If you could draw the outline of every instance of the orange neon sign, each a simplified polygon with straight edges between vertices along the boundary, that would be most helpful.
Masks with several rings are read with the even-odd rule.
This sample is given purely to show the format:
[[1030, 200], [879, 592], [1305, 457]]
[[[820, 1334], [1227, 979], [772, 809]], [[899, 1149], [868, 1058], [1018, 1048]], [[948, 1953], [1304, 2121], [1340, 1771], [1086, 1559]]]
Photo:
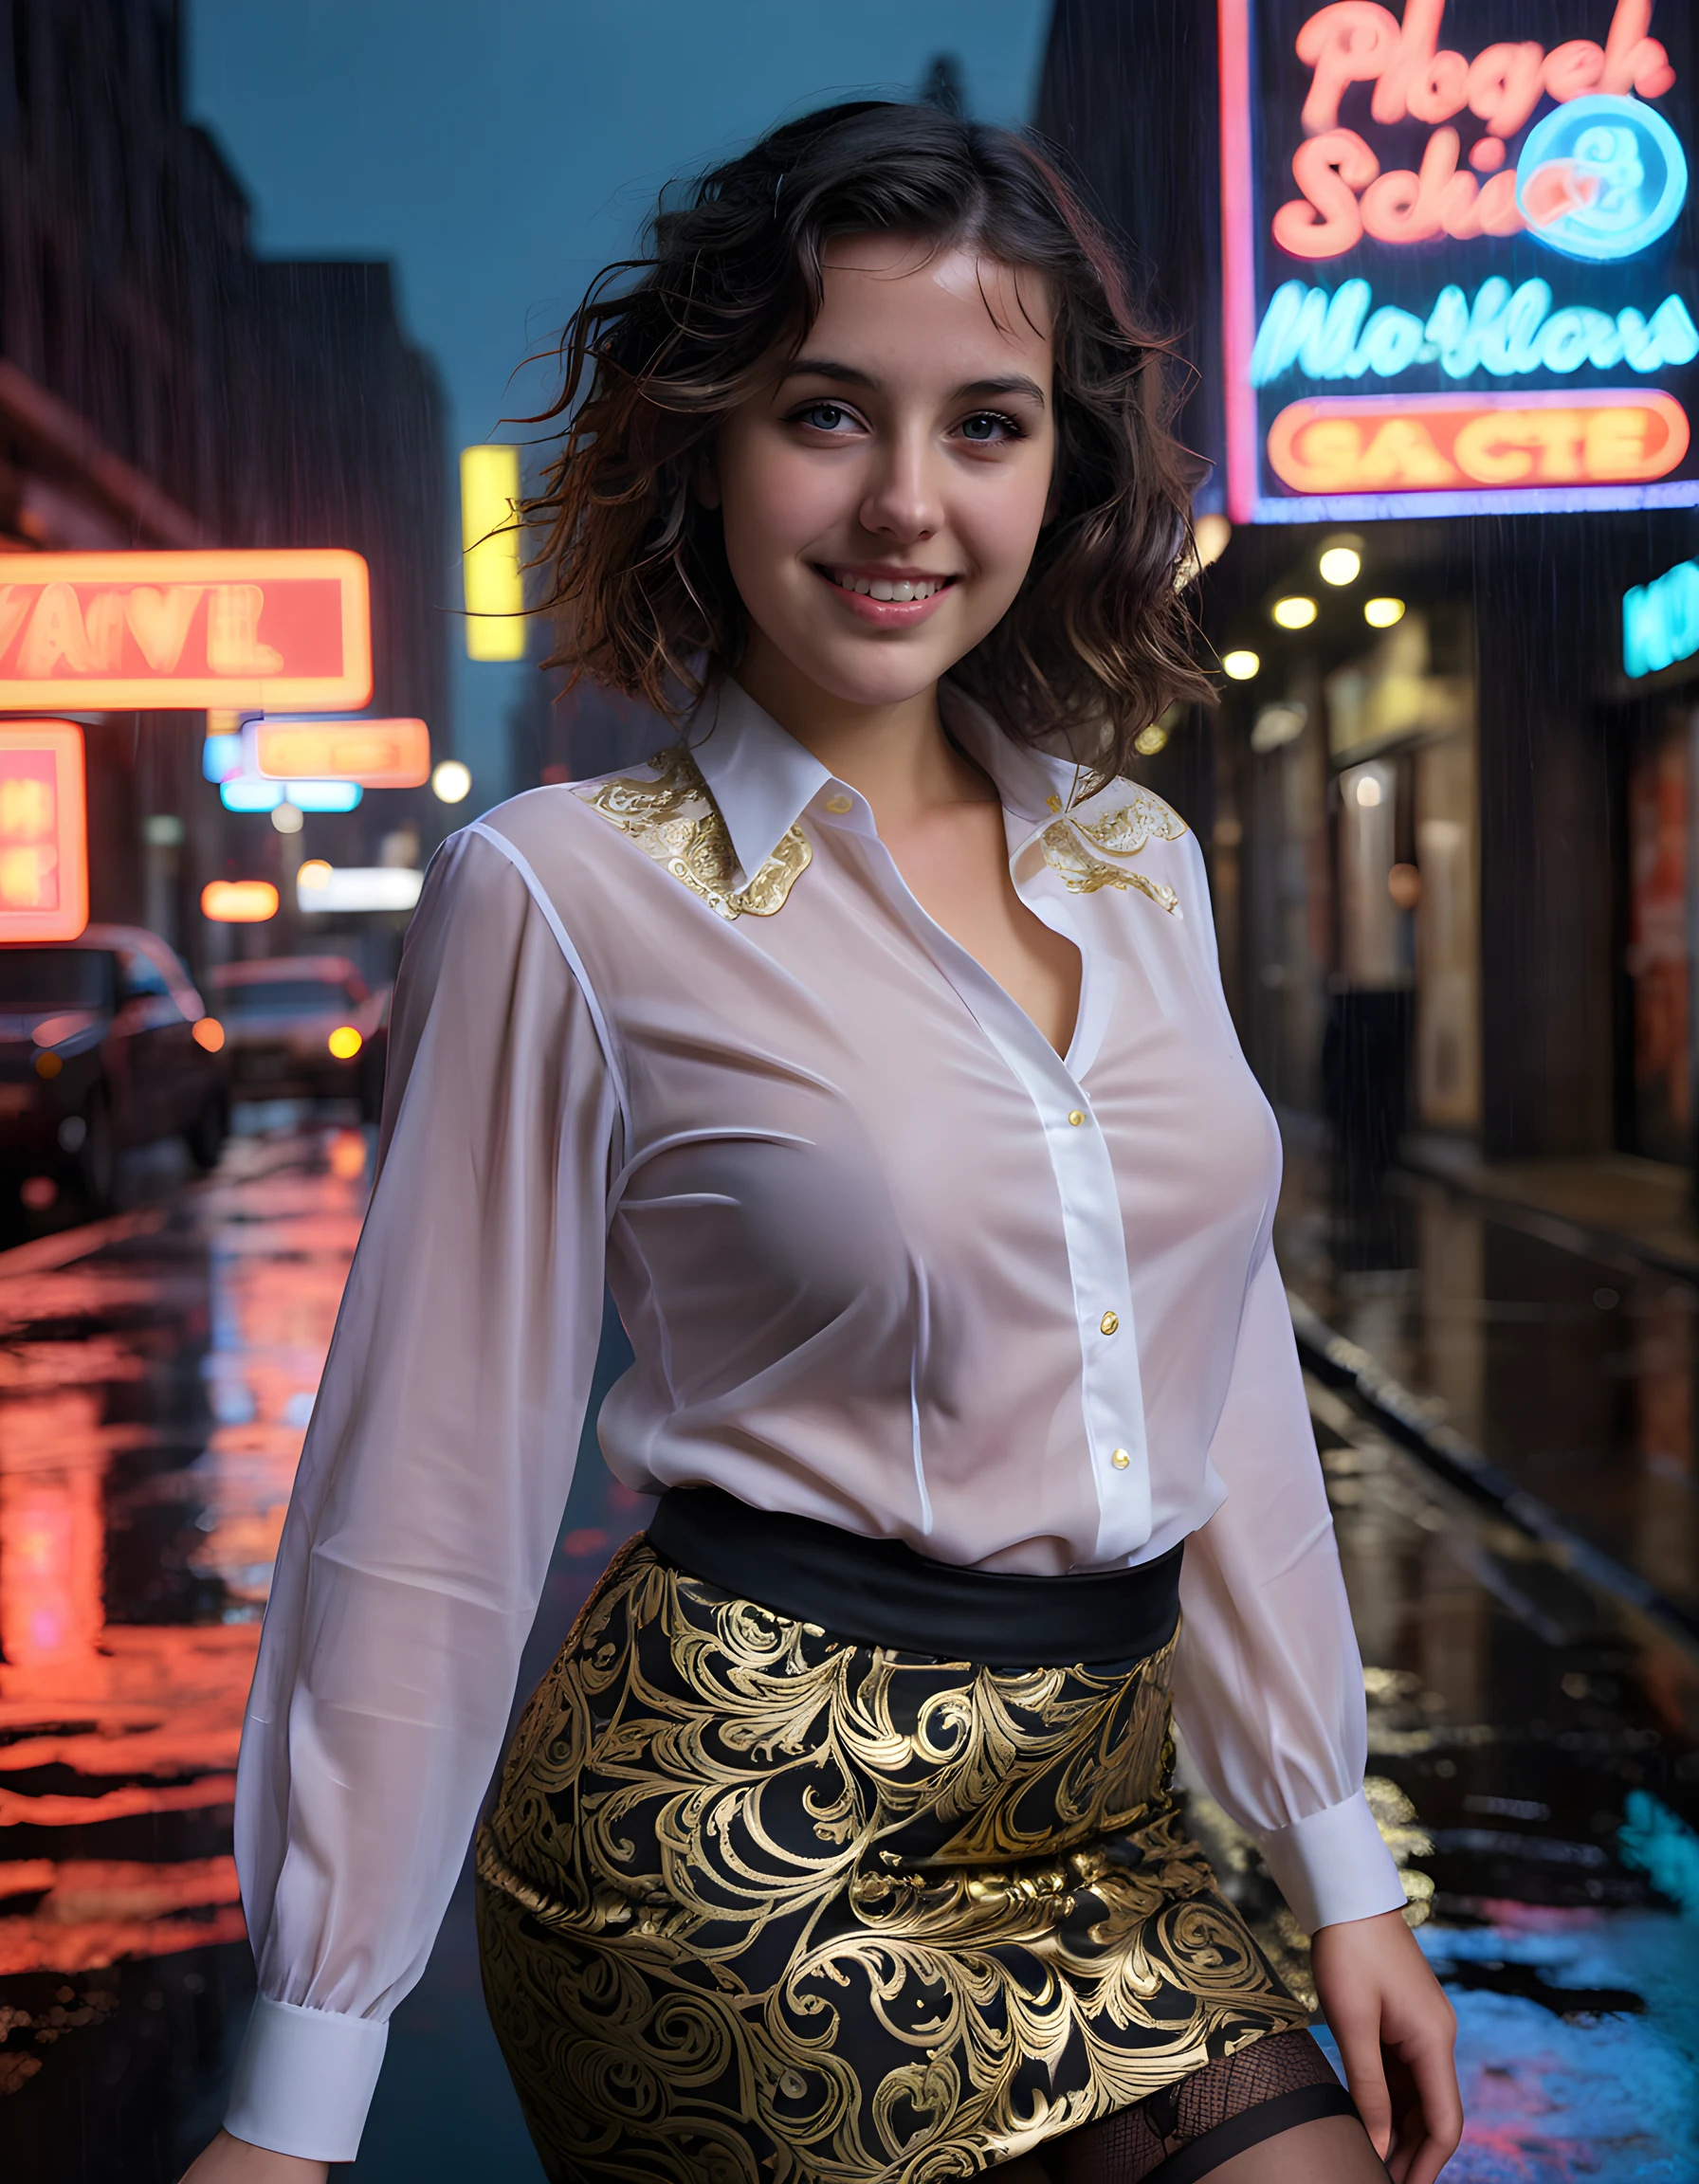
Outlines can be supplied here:
[[87, 830], [82, 730], [74, 724], [58, 721], [24, 721], [0, 726], [0, 941], [49, 941], [73, 939], [82, 933], [88, 920]]
[[259, 722], [254, 730], [258, 771], [264, 777], [283, 780], [346, 780], [373, 788], [417, 787], [429, 780], [431, 769], [429, 733], [426, 722], [415, 718], [341, 722]]
[[1690, 429], [1686, 411], [1671, 395], [1650, 390], [1580, 390], [1527, 395], [1513, 405], [1483, 395], [1421, 395], [1306, 399], [1282, 410], [1269, 431], [1267, 449], [1270, 468], [1293, 491], [1311, 494], [1378, 493], [1555, 484], [1649, 482], [1670, 474], [1688, 451]]
[[372, 695], [369, 575], [360, 555], [338, 550], [0, 555], [0, 710], [53, 705], [85, 709], [338, 709], [364, 705]]
[[277, 915], [280, 900], [277, 888], [269, 883], [255, 881], [218, 881], [208, 883], [202, 890], [201, 901], [202, 913], [210, 921], [237, 923], [263, 922]]

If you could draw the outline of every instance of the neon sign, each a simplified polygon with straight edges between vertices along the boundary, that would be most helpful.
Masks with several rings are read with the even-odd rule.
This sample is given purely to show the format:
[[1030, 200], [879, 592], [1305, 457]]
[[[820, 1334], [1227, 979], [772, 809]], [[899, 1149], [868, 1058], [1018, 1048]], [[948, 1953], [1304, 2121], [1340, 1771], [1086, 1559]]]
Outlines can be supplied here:
[[1446, 0], [1403, 0], [1402, 13], [1367, 0], [1299, 8], [1288, 0], [1220, 0], [1228, 501], [1234, 520], [1286, 520], [1699, 502], [1699, 458], [1688, 424], [1699, 392], [1699, 232], [1685, 147], [1693, 137], [1690, 13], [1670, 9], [1666, 42], [1651, 35], [1652, 0], [1563, 0], [1551, 11], [1581, 33], [1550, 46], [1513, 38], [1508, 0], [1452, 0], [1471, 49], [1447, 45]]
[[1633, 680], [1665, 669], [1699, 652], [1699, 564], [1690, 558], [1645, 586], [1629, 589], [1622, 598], [1624, 675]]
[[339, 709], [364, 705], [373, 692], [367, 566], [356, 554], [338, 550], [151, 552], [0, 555], [0, 708], [133, 709]]
[[73, 939], [83, 931], [88, 919], [87, 825], [82, 730], [64, 720], [13, 721], [0, 727], [0, 941], [58, 941]]
[[1373, 309], [1373, 289], [1365, 280], [1349, 280], [1332, 294], [1293, 280], [1276, 289], [1262, 321], [1249, 368], [1251, 384], [1260, 389], [1295, 369], [1307, 378], [1395, 378], [1415, 364], [1436, 361], [1448, 378], [1462, 379], [1481, 370], [1499, 377], [1544, 372], [1566, 375], [1585, 365], [1651, 373], [1687, 365], [1699, 356], [1699, 330], [1681, 297], [1671, 294], [1648, 318], [1631, 305], [1613, 315], [1590, 306], [1569, 305], [1553, 312], [1553, 291], [1544, 280], [1527, 280], [1513, 290], [1507, 281], [1496, 275], [1481, 284], [1472, 300], [1456, 284], [1444, 287], [1427, 319], [1391, 304]]

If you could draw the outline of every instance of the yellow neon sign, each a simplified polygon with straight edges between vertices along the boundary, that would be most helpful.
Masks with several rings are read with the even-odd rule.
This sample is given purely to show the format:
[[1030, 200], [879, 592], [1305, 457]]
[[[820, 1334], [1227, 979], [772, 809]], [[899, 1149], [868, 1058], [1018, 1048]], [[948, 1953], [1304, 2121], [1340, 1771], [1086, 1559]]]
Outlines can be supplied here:
[[476, 661], [518, 660], [525, 655], [526, 640], [518, 509], [521, 491], [519, 449], [509, 444], [486, 444], [465, 448], [461, 456], [462, 517], [467, 656]]

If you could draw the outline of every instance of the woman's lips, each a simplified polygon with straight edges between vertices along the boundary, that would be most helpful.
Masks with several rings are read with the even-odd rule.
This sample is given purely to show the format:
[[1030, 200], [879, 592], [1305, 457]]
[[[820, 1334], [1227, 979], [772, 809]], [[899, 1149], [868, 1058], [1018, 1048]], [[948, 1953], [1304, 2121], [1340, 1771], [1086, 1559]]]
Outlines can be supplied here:
[[[831, 568], [815, 565], [815, 573], [846, 608], [863, 621], [880, 628], [904, 628], [925, 620], [939, 606], [955, 584], [955, 578], [924, 578], [940, 587], [928, 597], [923, 599], [883, 600], [849, 588]], [[880, 583], [912, 580], [879, 578]]]

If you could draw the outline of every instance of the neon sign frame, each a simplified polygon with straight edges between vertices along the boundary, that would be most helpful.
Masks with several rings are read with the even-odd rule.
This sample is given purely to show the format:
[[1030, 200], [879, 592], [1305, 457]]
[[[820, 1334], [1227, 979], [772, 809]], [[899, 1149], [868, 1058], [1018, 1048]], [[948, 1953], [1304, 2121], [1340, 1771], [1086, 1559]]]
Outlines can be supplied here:
[[[1218, 0], [1218, 47], [1221, 129], [1222, 301], [1227, 507], [1233, 522], [1369, 520], [1495, 513], [1529, 513], [1699, 505], [1699, 477], [1615, 478], [1595, 483], [1567, 477], [1559, 482], [1492, 485], [1364, 488], [1324, 492], [1283, 488], [1265, 444], [1278, 419], [1264, 429], [1262, 396], [1274, 391], [1252, 380], [1252, 363], [1264, 327], [1258, 310], [1258, 220], [1267, 220], [1274, 208], [1257, 201], [1258, 128], [1264, 121], [1254, 100], [1255, 0]], [[1468, 176], [1455, 167], [1456, 133], [1443, 126], [1434, 129], [1429, 147], [1444, 188], [1477, 191], [1474, 203], [1499, 208], [1505, 185], [1513, 185], [1514, 163], [1498, 171], [1492, 155], [1470, 158], [1476, 175]], [[1406, 311], [1369, 314], [1365, 304], [1353, 328], [1353, 354], [1345, 368], [1313, 375], [1301, 372], [1286, 399], [1289, 406], [1312, 397], [1338, 396], [1341, 409], [1350, 402], [1339, 384], [1373, 370], [1375, 352], [1358, 336], [1373, 329], [1375, 318], [1404, 319], [1414, 316]], [[1312, 317], [1325, 312], [1355, 272], [1348, 250], [1289, 258], [1288, 286], [1301, 283], [1311, 297], [1322, 289], [1333, 292], [1310, 305]], [[1618, 46], [1620, 27], [1636, 9], [1618, 1], [1607, 54], [1617, 67], [1639, 67], [1633, 88], [1653, 98], [1674, 79], [1674, 70], [1652, 65], [1664, 58], [1662, 48], [1642, 34], [1632, 53]], [[1612, 388], [1575, 389], [1576, 398], [1611, 394], [1623, 408], [1638, 404], [1649, 416], [1675, 405], [1665, 388], [1641, 376], [1641, 371], [1625, 356]], [[1550, 387], [1518, 391], [1496, 371], [1491, 384], [1479, 391], [1477, 407], [1526, 412]], [[1445, 393], [1424, 387], [1410, 390], [1404, 412], [1419, 428], [1430, 410], [1450, 410], [1464, 388], [1459, 376], [1449, 376]], [[1446, 0], [1402, 0], [1403, 27], [1416, 42], [1438, 24]], [[1624, 347], [1649, 334], [1651, 319], [1664, 304], [1668, 282], [1648, 301], [1643, 331], [1633, 323], [1641, 314], [1624, 311], [1617, 330]], [[1401, 177], [1379, 174], [1379, 162], [1350, 130], [1333, 130], [1368, 155], [1359, 177], [1366, 189], [1382, 190]], [[1553, 255], [1545, 267], [1562, 298], [1573, 287], [1569, 276], [1585, 279], [1586, 267], [1574, 257]], [[1455, 277], [1456, 257], [1449, 254], [1434, 272], [1435, 310], [1440, 306], [1442, 290], [1457, 290], [1457, 302], [1471, 306]], [[1508, 235], [1509, 229], [1490, 220], [1472, 227], [1462, 217], [1443, 229], [1447, 236]], [[1667, 371], [1686, 371], [1684, 329], [1676, 327], [1678, 337], [1656, 361]], [[1477, 299], [1485, 285], [1505, 285], [1489, 260], [1466, 284]], [[1386, 377], [1373, 373], [1374, 393], [1362, 398], [1384, 410], [1394, 407]], [[1564, 319], [1597, 321], [1606, 315], [1590, 307], [1571, 306], [1559, 315]], [[1543, 65], [1553, 66], [1586, 45], [1580, 39], [1541, 58]], [[1314, 122], [1337, 121], [1339, 95], [1348, 82], [1332, 82], [1330, 114], [1318, 114]], [[1498, 157], [1503, 158], [1502, 137], [1523, 124], [1489, 123], [1499, 139]], [[1304, 15], [1312, 24], [1323, 11], [1319, 0], [1308, 0]], [[1689, 408], [1699, 412], [1699, 382], [1690, 381]], [[1514, 371], [1562, 370], [1541, 361], [1512, 366]], [[1300, 147], [1314, 157], [1322, 139], [1311, 134]], [[1534, 112], [1540, 93], [1530, 88], [1523, 122]], [[1439, 53], [1437, 63], [1464, 64], [1456, 54]], [[1338, 186], [1349, 195], [1354, 178], [1346, 173]], [[1430, 117], [1443, 124], [1452, 108], [1441, 108]], [[1269, 281], [1270, 311], [1280, 281]], [[1406, 84], [1412, 115], [1416, 112], [1416, 92]], [[1675, 324], [1673, 313], [1666, 312], [1659, 330]], [[1436, 242], [1437, 248], [1454, 253], [1457, 243]], [[1683, 217], [1692, 222], [1696, 212], [1690, 198]], [[1489, 200], [1486, 189], [1500, 184], [1499, 196]], [[1414, 231], [1396, 240], [1416, 242], [1423, 238]], [[1277, 344], [1265, 339], [1263, 362]], [[1298, 212], [1301, 201], [1282, 208], [1288, 214]], [[1507, 80], [1503, 91], [1507, 109], [1511, 88]], [[1424, 364], [1443, 353], [1437, 343]], [[1531, 321], [1525, 330], [1528, 340], [1537, 329]], [[1293, 364], [1288, 340], [1286, 370]], [[1351, 82], [1374, 81], [1359, 74]], [[1521, 289], [1508, 302], [1522, 301]]]

